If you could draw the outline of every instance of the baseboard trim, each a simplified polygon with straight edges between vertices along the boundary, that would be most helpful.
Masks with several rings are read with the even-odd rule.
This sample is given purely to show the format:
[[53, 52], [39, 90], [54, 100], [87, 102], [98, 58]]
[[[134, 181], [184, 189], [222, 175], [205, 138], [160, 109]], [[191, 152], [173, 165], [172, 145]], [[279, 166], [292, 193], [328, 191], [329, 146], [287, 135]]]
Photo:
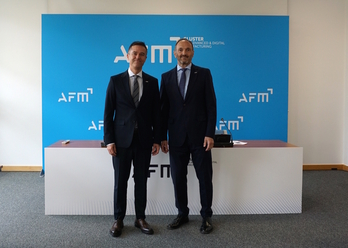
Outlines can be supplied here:
[[23, 165], [24, 166], [16, 165], [1, 165], [0, 167], [0, 171], [7, 172], [40, 172], [42, 170], [42, 166], [38, 166], [34, 165], [27, 166]]
[[305, 164], [303, 165], [303, 169], [304, 171], [319, 170], [337, 170], [348, 171], [348, 166], [347, 166], [343, 164]]
[[[303, 167], [303, 171], [322, 170], [337, 170], [348, 171], [348, 166], [347, 166], [343, 164], [304, 164]], [[9, 172], [31, 172], [29, 171], [36, 172], [41, 172], [42, 170], [42, 166], [34, 166], [36, 165], [30, 166], [7, 165], [4, 165], [0, 166], [0, 171]]]

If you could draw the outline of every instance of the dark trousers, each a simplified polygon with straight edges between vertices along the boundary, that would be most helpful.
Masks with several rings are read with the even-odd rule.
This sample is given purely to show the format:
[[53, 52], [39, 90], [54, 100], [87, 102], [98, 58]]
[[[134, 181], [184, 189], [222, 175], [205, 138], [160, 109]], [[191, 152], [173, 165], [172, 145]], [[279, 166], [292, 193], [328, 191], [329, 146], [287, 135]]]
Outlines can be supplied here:
[[145, 213], [147, 198], [147, 181], [150, 161], [151, 159], [151, 147], [146, 149], [140, 145], [138, 133], [135, 130], [132, 143], [129, 148], [122, 148], [116, 147], [117, 155], [113, 157], [114, 177], [115, 184], [114, 185], [114, 219], [124, 219], [126, 213], [127, 203], [127, 187], [131, 169], [131, 164], [133, 160], [134, 191], [136, 219], [145, 219]]
[[170, 146], [169, 152], [170, 154], [170, 159], [171, 175], [174, 187], [175, 199], [175, 203], [178, 210], [178, 214], [185, 216], [189, 215], [187, 186], [187, 175], [188, 171], [187, 167], [190, 159], [190, 153], [192, 156], [192, 160], [199, 183], [200, 198], [202, 207], [200, 213], [203, 218], [210, 217], [212, 216], [212, 197], [213, 193], [212, 178], [213, 173], [212, 166], [212, 160], [211, 151], [206, 152], [203, 144], [200, 146], [196, 146], [190, 143], [187, 137], [185, 143], [179, 147]]

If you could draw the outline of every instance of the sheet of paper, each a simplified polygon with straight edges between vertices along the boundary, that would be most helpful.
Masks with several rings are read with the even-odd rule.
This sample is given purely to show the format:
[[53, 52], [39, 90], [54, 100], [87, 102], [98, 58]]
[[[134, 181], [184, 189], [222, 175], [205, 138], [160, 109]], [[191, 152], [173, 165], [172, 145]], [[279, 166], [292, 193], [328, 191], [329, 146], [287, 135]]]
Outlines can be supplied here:
[[235, 145], [246, 145], [247, 143], [248, 142], [237, 141], [239, 140], [234, 140], [233, 143]]

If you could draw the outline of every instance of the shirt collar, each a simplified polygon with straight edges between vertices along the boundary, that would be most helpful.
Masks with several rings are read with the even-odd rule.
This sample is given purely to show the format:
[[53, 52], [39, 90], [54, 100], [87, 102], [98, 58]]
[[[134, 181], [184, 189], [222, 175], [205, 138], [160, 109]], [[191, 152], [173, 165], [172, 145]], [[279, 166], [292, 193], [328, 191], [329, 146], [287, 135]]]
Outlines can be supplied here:
[[[133, 77], [135, 75], [130, 69], [129, 67], [128, 70], [129, 77]], [[142, 77], [142, 71], [141, 71], [137, 74], [141, 79]]]
[[[191, 70], [192, 63], [191, 63], [186, 67], [184, 68], [186, 68], [190, 70]], [[177, 66], [177, 71], [182, 70], [180, 69], [184, 69], [178, 65]]]

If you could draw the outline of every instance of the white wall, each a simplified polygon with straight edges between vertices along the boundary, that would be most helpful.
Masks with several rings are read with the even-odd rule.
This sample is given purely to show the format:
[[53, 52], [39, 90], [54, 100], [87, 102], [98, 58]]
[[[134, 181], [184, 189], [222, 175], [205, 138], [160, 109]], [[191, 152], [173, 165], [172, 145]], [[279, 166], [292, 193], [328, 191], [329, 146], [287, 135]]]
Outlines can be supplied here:
[[345, 1], [309, 0], [289, 0], [290, 29], [289, 64], [289, 142], [304, 147], [304, 164], [332, 164], [343, 163], [344, 121], [344, 103], [345, 95], [344, 91], [345, 33]]
[[114, 0], [32, 0], [28, 1], [14, 0], [0, 0], [0, 150], [0, 165], [42, 165], [41, 73], [41, 14], [66, 13], [156, 14], [218, 14], [273, 15], [290, 15], [289, 86], [289, 142], [304, 147], [304, 164], [348, 164], [347, 124], [348, 104], [348, 83], [345, 77], [347, 54], [346, 36], [348, 11], [347, 10], [348, 0], [219, 0], [215, 1], [201, 0], [179, 0], [175, 1], [161, 0]]
[[140, 0], [117, 0], [119, 1], [109, 0], [48, 0], [48, 9], [49, 13], [65, 13], [69, 14], [86, 13], [97, 13], [120, 14], [226, 14], [254, 14], [261, 15], [265, 14], [272, 15], [287, 15], [287, 0], [217, 0], [213, 1], [205, 0], [178, 0], [174, 1], [170, 0], [150, 0], [146, 1]]
[[345, 41], [344, 39], [345, 47], [344, 53], [345, 55], [345, 68], [344, 72], [345, 76], [345, 87], [344, 91], [345, 99], [344, 97], [345, 102], [344, 107], [344, 144], [343, 148], [344, 164], [348, 165], [348, 0], [345, 0]]
[[42, 129], [41, 106], [41, 13], [45, 13], [46, 9], [46, 1], [40, 0], [23, 1], [19, 0], [0, 0], [0, 165], [42, 165]]

